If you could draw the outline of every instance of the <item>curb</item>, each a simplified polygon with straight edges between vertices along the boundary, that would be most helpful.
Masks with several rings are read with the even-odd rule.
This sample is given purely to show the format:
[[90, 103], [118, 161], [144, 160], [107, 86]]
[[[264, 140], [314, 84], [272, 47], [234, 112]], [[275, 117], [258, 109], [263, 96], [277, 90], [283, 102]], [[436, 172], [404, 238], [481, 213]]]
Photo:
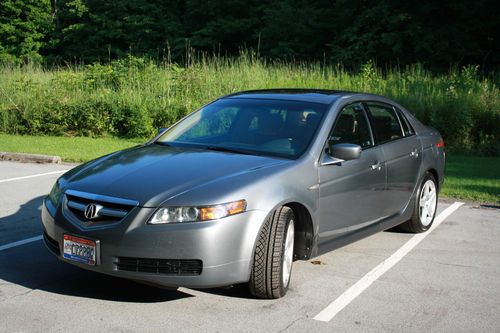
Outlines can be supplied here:
[[20, 153], [4, 152], [0, 152], [0, 161], [14, 161], [26, 163], [45, 163], [60, 164], [62, 161], [61, 157], [57, 156], [46, 155], [36, 154]]

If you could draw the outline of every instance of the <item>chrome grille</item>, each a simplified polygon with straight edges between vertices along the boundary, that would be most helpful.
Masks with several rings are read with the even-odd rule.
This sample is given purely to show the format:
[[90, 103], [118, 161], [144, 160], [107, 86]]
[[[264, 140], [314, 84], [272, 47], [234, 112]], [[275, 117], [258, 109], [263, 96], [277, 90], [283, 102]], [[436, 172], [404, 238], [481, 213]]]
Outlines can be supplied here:
[[[120, 222], [134, 207], [138, 206], [138, 202], [131, 200], [100, 195], [90, 193], [71, 190], [67, 190], [65, 193], [65, 211], [80, 222], [86, 226], [93, 226], [109, 224]], [[89, 205], [93, 205], [98, 207], [94, 217], [88, 219], [85, 215], [85, 212]]]

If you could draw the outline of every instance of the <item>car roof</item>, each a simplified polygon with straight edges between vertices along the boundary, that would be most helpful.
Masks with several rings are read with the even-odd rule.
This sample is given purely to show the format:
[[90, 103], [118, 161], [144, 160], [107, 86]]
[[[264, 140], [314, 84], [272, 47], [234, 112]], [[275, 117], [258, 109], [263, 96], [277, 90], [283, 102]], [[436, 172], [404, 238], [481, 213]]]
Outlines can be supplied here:
[[312, 89], [290, 89], [277, 89], [255, 90], [243, 91], [224, 96], [223, 99], [265, 99], [282, 100], [299, 101], [312, 102], [324, 104], [332, 104], [339, 98], [343, 96], [348, 96], [359, 93], [346, 91], [334, 90]]

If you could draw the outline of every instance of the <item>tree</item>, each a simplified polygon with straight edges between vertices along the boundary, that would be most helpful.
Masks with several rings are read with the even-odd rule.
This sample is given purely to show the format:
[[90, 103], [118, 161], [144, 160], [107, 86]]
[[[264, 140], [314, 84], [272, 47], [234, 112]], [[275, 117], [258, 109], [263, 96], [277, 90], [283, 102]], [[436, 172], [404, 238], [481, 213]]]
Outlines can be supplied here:
[[390, 0], [373, 1], [361, 0], [337, 0], [333, 6], [331, 21], [333, 29], [330, 38], [329, 48], [332, 62], [342, 62], [347, 65], [356, 66], [370, 59], [375, 59], [379, 65], [400, 65], [422, 62], [437, 70], [447, 69], [452, 64], [461, 64], [478, 63], [484, 66], [489, 54], [492, 67], [498, 66], [498, 57], [494, 60], [491, 54], [495, 54], [498, 48], [498, 8], [492, 0], [478, 0], [428, 1], [424, 2], [413, 0], [406, 1]]
[[255, 32], [259, 27], [261, 12], [260, 6], [262, 2], [255, 0], [236, 0], [232, 1], [214, 0], [187, 0], [184, 23], [186, 28], [186, 38], [188, 38], [192, 47], [198, 50], [231, 55], [236, 54], [243, 48], [256, 48], [258, 43], [258, 39]]
[[2, 0], [0, 3], [0, 61], [5, 62], [40, 62], [42, 58], [39, 51], [42, 46], [47, 35], [52, 29], [53, 23], [50, 0]]
[[259, 32], [261, 33], [261, 53], [268, 55], [274, 58], [289, 59], [304, 59], [315, 60], [322, 59], [326, 50], [326, 45], [329, 36], [331, 23], [330, 19], [331, 1], [319, 0], [279, 0], [268, 4], [262, 5], [264, 14], [263, 17], [263, 26]]
[[187, 42], [196, 50], [228, 56], [237, 55], [242, 48], [259, 50], [259, 55], [275, 59], [328, 60], [332, 63], [340, 62], [353, 70], [372, 58], [380, 66], [405, 65], [420, 62], [437, 71], [447, 70], [451, 64], [479, 64], [482, 69], [496, 69], [499, 65], [499, 7], [494, 0], [429, 0], [424, 2], [415, 0], [273, 0], [265, 2], [252, 0], [53, 0], [53, 18], [51, 17], [49, 0], [0, 0], [0, 59], [22, 59], [40, 59], [39, 53], [66, 60], [82, 62], [106, 61], [128, 55], [145, 56], [162, 61], [168, 51], [176, 61], [182, 60]]
[[94, 0], [60, 0], [58, 11], [58, 26], [53, 41], [53, 53], [67, 59], [82, 60], [86, 62], [119, 58], [128, 54], [143, 55], [161, 59], [169, 46], [178, 44], [180, 40], [183, 44], [183, 27], [179, 19], [183, 1], [139, 0], [112, 0], [108, 1]]

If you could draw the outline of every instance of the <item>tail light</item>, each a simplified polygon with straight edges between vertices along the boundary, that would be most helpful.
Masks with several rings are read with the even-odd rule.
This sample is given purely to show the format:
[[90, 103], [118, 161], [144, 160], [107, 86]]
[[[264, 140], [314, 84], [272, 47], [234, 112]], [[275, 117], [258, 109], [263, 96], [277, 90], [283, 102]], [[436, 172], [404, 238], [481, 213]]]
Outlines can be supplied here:
[[441, 137], [439, 141], [436, 145], [436, 147], [439, 148], [445, 148], [445, 144], [443, 139]]

